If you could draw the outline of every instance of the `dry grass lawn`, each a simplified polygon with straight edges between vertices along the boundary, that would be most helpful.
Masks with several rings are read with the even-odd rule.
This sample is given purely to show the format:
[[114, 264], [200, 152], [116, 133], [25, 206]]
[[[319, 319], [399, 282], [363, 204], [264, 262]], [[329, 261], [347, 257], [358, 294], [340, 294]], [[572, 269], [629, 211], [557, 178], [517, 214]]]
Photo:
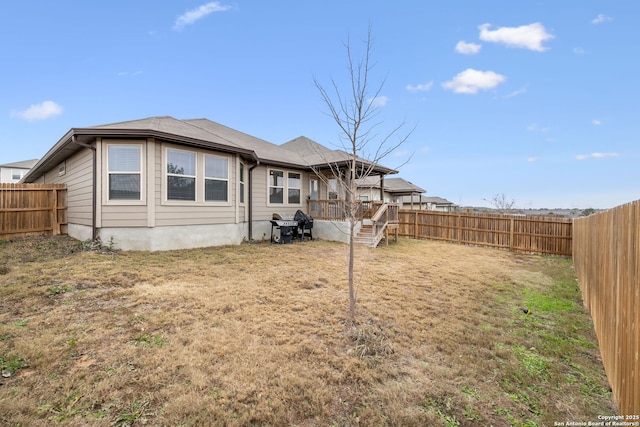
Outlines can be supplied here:
[[257, 425], [264, 426], [544, 426], [567, 420], [596, 420], [597, 415], [617, 413], [602, 366], [590, 317], [582, 308], [579, 290], [570, 260], [428, 241], [402, 240], [387, 247], [357, 249], [358, 304], [357, 325], [349, 323], [346, 275], [347, 245], [318, 241], [281, 245], [258, 244], [156, 253], [97, 251], [67, 237], [47, 238], [39, 237], [0, 242], [0, 425], [12, 426], [78, 425], [231, 426]]

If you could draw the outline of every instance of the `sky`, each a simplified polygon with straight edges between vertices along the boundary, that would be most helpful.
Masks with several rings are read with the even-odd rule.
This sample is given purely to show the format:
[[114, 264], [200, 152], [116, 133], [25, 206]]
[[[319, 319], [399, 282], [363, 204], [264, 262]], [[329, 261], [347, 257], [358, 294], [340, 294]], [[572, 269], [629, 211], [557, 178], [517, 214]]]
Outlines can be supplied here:
[[364, 57], [364, 42], [370, 29], [373, 40], [369, 78], [372, 104], [377, 108], [374, 135], [381, 139], [397, 126], [401, 129], [391, 138], [409, 137], [380, 163], [399, 170], [399, 176], [425, 189], [427, 196], [439, 196], [461, 206], [489, 206], [494, 195], [503, 195], [518, 208], [606, 209], [640, 199], [640, 89], [639, 30], [640, 4], [637, 0], [489, 0], [321, 1], [206, 0], [10, 1], [0, 5], [0, 128], [0, 164], [40, 158], [70, 129], [158, 116], [181, 119], [206, 118], [278, 145], [303, 135], [331, 148], [340, 148], [340, 133], [313, 80], [333, 94], [332, 80], [341, 95], [349, 96], [349, 77], [345, 43], [356, 60]]

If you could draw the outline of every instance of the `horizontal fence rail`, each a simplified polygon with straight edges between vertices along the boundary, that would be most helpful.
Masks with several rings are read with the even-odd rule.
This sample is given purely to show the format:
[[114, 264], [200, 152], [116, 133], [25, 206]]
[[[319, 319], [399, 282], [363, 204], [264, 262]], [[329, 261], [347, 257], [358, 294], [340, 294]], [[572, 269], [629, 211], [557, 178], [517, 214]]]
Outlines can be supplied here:
[[624, 415], [640, 415], [640, 200], [574, 221], [573, 261], [581, 288], [585, 306], [591, 314], [598, 339], [601, 355], [607, 376], [620, 411]]
[[555, 218], [486, 214], [408, 210], [399, 210], [399, 235], [419, 239], [433, 239], [460, 243], [509, 249], [515, 251], [570, 256], [572, 252], [572, 220], [565, 218]]
[[47, 234], [51, 235], [66, 234], [66, 189], [64, 185], [58, 184], [0, 184], [0, 238], [5, 239], [32, 235]]

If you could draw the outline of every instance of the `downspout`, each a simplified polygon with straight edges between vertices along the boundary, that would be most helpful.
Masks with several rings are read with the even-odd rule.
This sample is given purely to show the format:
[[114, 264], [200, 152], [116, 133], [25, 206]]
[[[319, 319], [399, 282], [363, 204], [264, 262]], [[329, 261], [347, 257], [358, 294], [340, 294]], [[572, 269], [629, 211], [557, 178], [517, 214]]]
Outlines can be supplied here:
[[84, 143], [78, 142], [75, 135], [72, 135], [72, 143], [73, 143], [92, 150], [93, 164], [93, 173], [92, 196], [92, 240], [94, 241], [98, 239], [97, 227], [96, 223], [97, 223], [96, 213], [97, 193], [96, 189], [97, 187], [97, 156], [96, 147], [92, 145]]
[[248, 198], [248, 240], [251, 241], [253, 240], [253, 228], [252, 224], [253, 220], [253, 193], [252, 189], [253, 185], [252, 186], [253, 180], [252, 175], [253, 171], [260, 163], [259, 159], [254, 154], [254, 158], [256, 163], [248, 169], [248, 181], [249, 179]]

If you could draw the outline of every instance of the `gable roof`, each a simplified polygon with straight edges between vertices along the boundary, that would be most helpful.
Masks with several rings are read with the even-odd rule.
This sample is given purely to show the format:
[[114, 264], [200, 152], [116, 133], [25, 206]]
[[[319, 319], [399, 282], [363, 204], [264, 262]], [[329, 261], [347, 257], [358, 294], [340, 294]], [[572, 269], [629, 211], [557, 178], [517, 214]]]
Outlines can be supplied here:
[[406, 195], [402, 197], [402, 203], [429, 203], [434, 204], [440, 206], [457, 206], [452, 202], [440, 197], [429, 197], [420, 195], [416, 195], [410, 196], [411, 195]]
[[39, 159], [31, 159], [33, 160], [29, 160], [14, 162], [13, 163], [1, 164], [0, 167], [5, 168], [27, 169], [30, 169], [37, 164], [38, 160]]
[[207, 119], [193, 119], [183, 121], [199, 128], [225, 141], [233, 142], [237, 146], [255, 153], [258, 159], [265, 161], [271, 164], [296, 167], [307, 166], [305, 161], [298, 153], [287, 150], [282, 147], [258, 138], [249, 135]]
[[[386, 192], [397, 194], [398, 195], [407, 194], [423, 193], [427, 191], [400, 177], [396, 177], [394, 178], [384, 178], [384, 188]], [[380, 188], [380, 176], [370, 176], [359, 180], [358, 181], [358, 187], [365, 188]]]
[[[342, 150], [333, 150], [318, 143], [304, 136], [301, 136], [292, 140], [282, 144], [280, 146], [301, 156], [311, 168], [321, 170], [326, 169], [330, 169], [331, 165], [346, 166], [351, 162], [352, 158], [350, 154]], [[399, 172], [395, 170], [372, 162], [361, 157], [357, 157], [357, 161], [361, 166], [371, 167], [371, 173], [394, 174]]]
[[[187, 146], [237, 154], [250, 161], [276, 166], [306, 169], [316, 166], [310, 159], [308, 150], [292, 145], [280, 146], [203, 118], [199, 119], [179, 120], [169, 116], [159, 116], [136, 120], [79, 128], [71, 128], [34, 166], [23, 179], [24, 182], [33, 182], [50, 170], [58, 166], [62, 161], [91, 144], [97, 137], [112, 138], [155, 138], [159, 140]], [[337, 161], [345, 161], [347, 153], [326, 149]], [[379, 165], [374, 165], [378, 173], [396, 173], [392, 170]], [[326, 161], [317, 160], [322, 164], [326, 165]], [[309, 140], [321, 148], [321, 145]], [[301, 153], [308, 154], [304, 157]]]

